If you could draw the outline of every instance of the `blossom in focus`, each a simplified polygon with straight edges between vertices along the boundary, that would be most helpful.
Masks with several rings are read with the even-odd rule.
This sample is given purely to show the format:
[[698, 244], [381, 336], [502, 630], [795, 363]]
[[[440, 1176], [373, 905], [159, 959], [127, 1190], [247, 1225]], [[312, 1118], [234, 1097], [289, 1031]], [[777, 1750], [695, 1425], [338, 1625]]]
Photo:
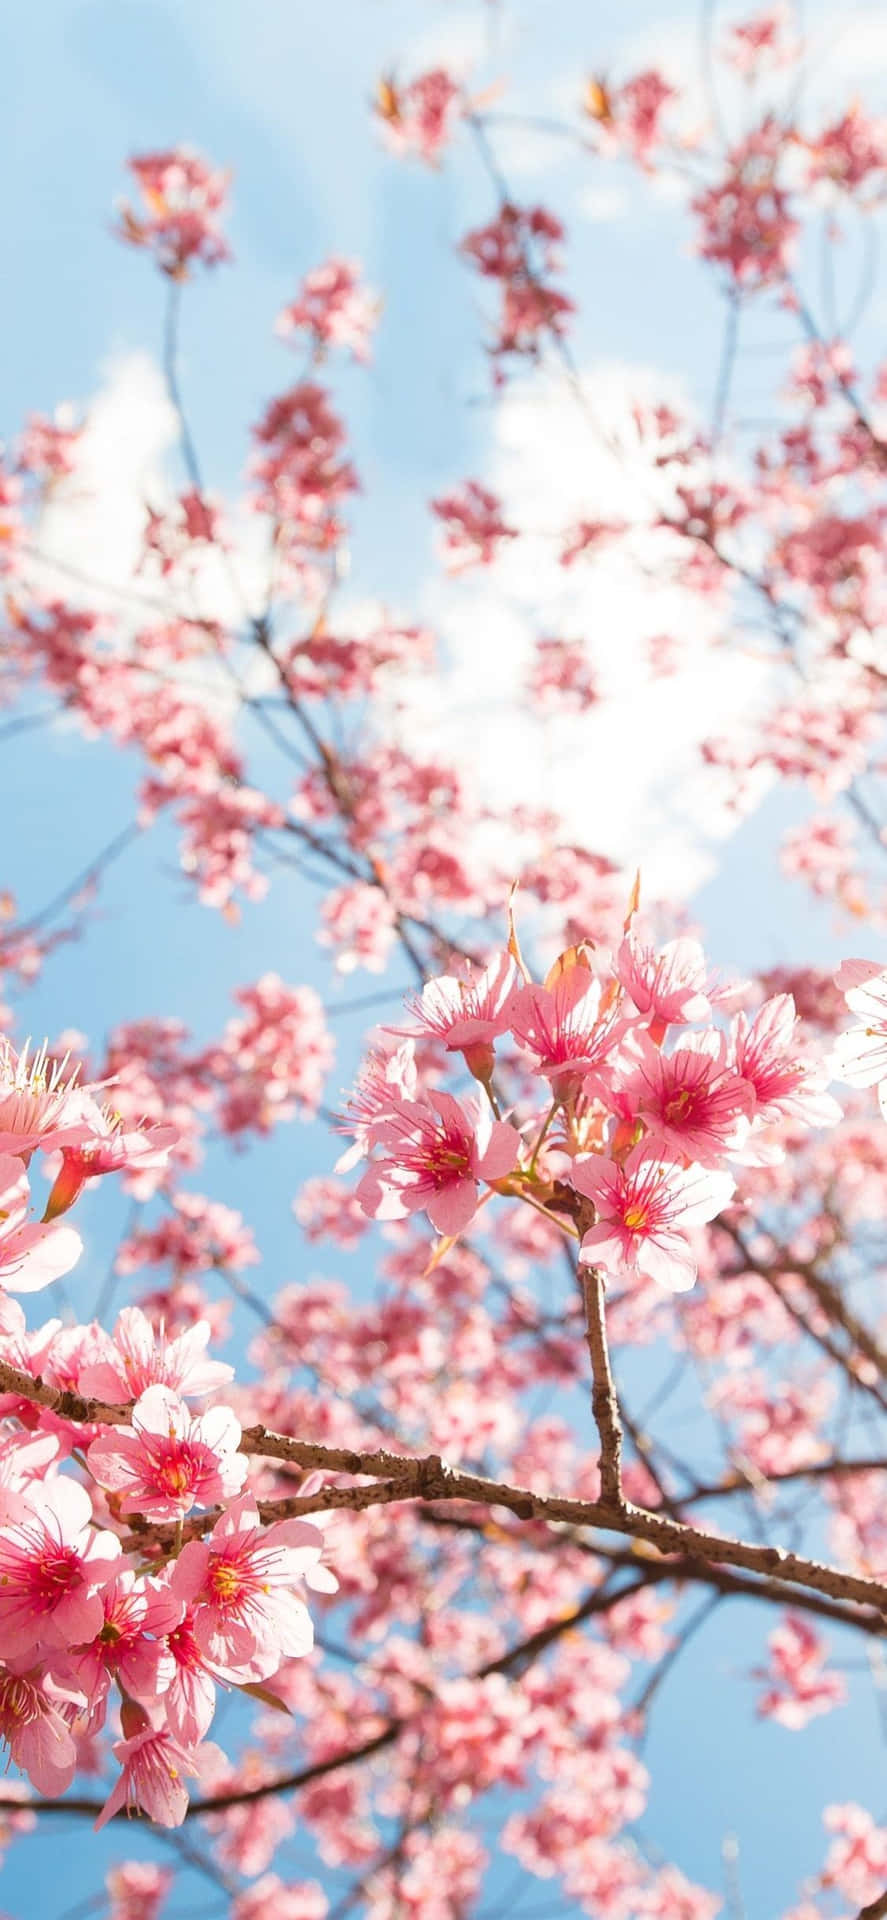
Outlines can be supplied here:
[[151, 1698], [165, 1691], [173, 1666], [163, 1638], [178, 1626], [184, 1608], [175, 1596], [154, 1581], [142, 1579], [125, 1565], [100, 1591], [102, 1618], [99, 1628], [88, 1641], [72, 1643], [70, 1649], [52, 1662], [54, 1674], [83, 1693], [89, 1703], [91, 1722], [103, 1721], [106, 1701], [112, 1679], [127, 1693], [140, 1699]]
[[167, 1731], [149, 1726], [127, 1739], [115, 1743], [112, 1750], [122, 1769], [117, 1782], [94, 1824], [97, 1831], [119, 1810], [141, 1810], [159, 1825], [170, 1828], [180, 1825], [184, 1819], [188, 1805], [188, 1794], [183, 1777], [199, 1777], [200, 1766], [195, 1749], [182, 1747]]
[[44, 1213], [44, 1220], [52, 1220], [72, 1206], [88, 1181], [112, 1172], [125, 1172], [137, 1175], [164, 1167], [179, 1136], [174, 1126], [154, 1126], [143, 1129], [125, 1129], [104, 1114], [90, 1114], [85, 1124], [70, 1129], [62, 1128], [53, 1137], [52, 1146], [61, 1150], [62, 1164], [56, 1176]]
[[451, 1095], [441, 1092], [430, 1094], [425, 1102], [400, 1102], [372, 1129], [383, 1156], [371, 1165], [358, 1187], [358, 1197], [367, 1214], [382, 1220], [400, 1219], [422, 1208], [439, 1232], [448, 1235], [461, 1233], [477, 1210], [479, 1180], [496, 1181], [514, 1170], [521, 1138], [512, 1124], [495, 1120], [486, 1101], [470, 1110]]
[[77, 1750], [68, 1720], [83, 1704], [83, 1697], [58, 1684], [38, 1667], [29, 1665], [28, 1659], [7, 1660], [0, 1675], [0, 1740], [6, 1743], [13, 1762], [24, 1771], [38, 1792], [50, 1797], [64, 1793], [70, 1785], [77, 1767]]
[[463, 977], [451, 974], [439, 975], [426, 982], [420, 994], [407, 997], [406, 1003], [415, 1023], [406, 1031], [418, 1037], [422, 1035], [438, 1039], [448, 1051], [462, 1052], [471, 1071], [480, 1079], [488, 1078], [494, 1061], [493, 1041], [509, 1030], [511, 1013], [520, 978], [516, 964], [508, 953], [502, 952], [495, 955], [483, 970]]
[[304, 1582], [325, 1591], [336, 1590], [335, 1578], [319, 1565], [324, 1539], [318, 1528], [300, 1519], [284, 1520], [264, 1529], [252, 1498], [245, 1496], [233, 1503], [217, 1523], [209, 1540], [187, 1541], [171, 1573], [171, 1591], [193, 1608], [192, 1629], [195, 1641], [213, 1667], [231, 1680], [262, 1679], [275, 1672], [284, 1660], [305, 1655], [314, 1644], [311, 1618], [296, 1589]]
[[733, 1022], [733, 1047], [735, 1070], [754, 1092], [754, 1117], [759, 1124], [769, 1124], [782, 1118], [791, 1118], [812, 1127], [833, 1125], [842, 1118], [840, 1106], [826, 1090], [827, 1074], [798, 1057], [796, 1005], [790, 994], [779, 994], [764, 1003], [752, 1020], [740, 1012]]
[[7, 1039], [0, 1040], [0, 1154], [29, 1154], [38, 1147], [48, 1152], [61, 1143], [59, 1136], [68, 1131], [79, 1139], [101, 1129], [100, 1113], [90, 1096], [91, 1089], [78, 1086], [75, 1075], [65, 1076], [66, 1061], [52, 1060], [44, 1043], [29, 1059], [28, 1043], [18, 1054]]
[[0, 1655], [16, 1657], [44, 1647], [66, 1647], [89, 1642], [101, 1631], [104, 1614], [99, 1589], [118, 1574], [121, 1549], [117, 1536], [92, 1526], [92, 1504], [86, 1488], [69, 1477], [34, 1484], [15, 1496], [5, 1489], [0, 1498]]
[[598, 1220], [583, 1236], [579, 1260], [584, 1264], [600, 1266], [612, 1274], [635, 1270], [672, 1291], [683, 1291], [693, 1286], [697, 1270], [685, 1229], [710, 1221], [730, 1202], [735, 1183], [730, 1175], [693, 1165], [687, 1167], [651, 1159], [649, 1146], [641, 1142], [621, 1164], [598, 1155], [580, 1156], [573, 1163], [570, 1176], [575, 1189], [594, 1202]]
[[151, 1386], [162, 1385], [183, 1398], [204, 1398], [232, 1380], [234, 1370], [229, 1364], [209, 1359], [206, 1352], [212, 1329], [207, 1321], [199, 1321], [170, 1340], [163, 1329], [159, 1334], [139, 1307], [128, 1307], [119, 1313], [112, 1338], [97, 1328], [94, 1353], [80, 1369], [78, 1387], [83, 1394], [110, 1403], [137, 1399]]
[[188, 1513], [193, 1505], [210, 1506], [238, 1494], [247, 1472], [247, 1459], [237, 1452], [242, 1428], [231, 1409], [220, 1405], [193, 1419], [183, 1401], [165, 1385], [152, 1385], [139, 1398], [132, 1410], [132, 1426], [111, 1429], [92, 1443], [87, 1454], [89, 1469], [98, 1483], [119, 1496], [122, 1514], [138, 1512], [151, 1521], [175, 1520]]
[[69, 1272], [76, 1263], [83, 1248], [80, 1236], [72, 1227], [54, 1223], [28, 1221], [30, 1192], [28, 1180], [21, 1158], [3, 1153], [0, 1157], [0, 1287], [13, 1292], [38, 1291]]
[[340, 1131], [354, 1135], [354, 1143], [336, 1162], [336, 1173], [349, 1170], [374, 1144], [381, 1127], [400, 1104], [414, 1102], [417, 1097], [418, 1079], [413, 1040], [408, 1040], [393, 1052], [372, 1051], [362, 1065], [353, 1091], [348, 1100], [346, 1117], [341, 1124]]
[[660, 950], [641, 944], [630, 931], [622, 942], [615, 958], [615, 969], [623, 987], [639, 1012], [649, 1017], [655, 1037], [670, 1024], [687, 1024], [704, 1018], [711, 1012], [705, 957], [699, 943], [686, 937], [668, 943]]
[[641, 1062], [619, 1089], [619, 1102], [642, 1119], [647, 1131], [647, 1145], [651, 1155], [679, 1156], [706, 1166], [718, 1166], [731, 1149], [743, 1143], [755, 1097], [747, 1083], [728, 1067], [726, 1035], [715, 1030], [687, 1036], [670, 1056], [640, 1036]]
[[535, 1068], [549, 1080], [553, 1091], [565, 1099], [585, 1078], [605, 1065], [619, 1044], [624, 1032], [624, 1023], [618, 1016], [614, 1001], [608, 1005], [600, 980], [584, 965], [576, 965], [559, 974], [551, 987], [535, 985], [523, 986], [516, 995], [511, 1010], [511, 1030], [518, 1044], [532, 1056]]

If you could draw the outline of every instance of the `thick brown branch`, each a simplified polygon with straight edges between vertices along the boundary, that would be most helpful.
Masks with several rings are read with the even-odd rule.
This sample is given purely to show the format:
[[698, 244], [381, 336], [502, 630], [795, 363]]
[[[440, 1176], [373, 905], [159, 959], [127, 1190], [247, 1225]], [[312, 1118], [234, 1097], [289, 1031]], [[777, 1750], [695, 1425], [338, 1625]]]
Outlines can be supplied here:
[[[544, 1495], [453, 1468], [436, 1454], [417, 1458], [379, 1449], [364, 1452], [299, 1441], [257, 1425], [243, 1431], [241, 1449], [248, 1454], [291, 1461], [304, 1467], [363, 1476], [389, 1483], [379, 1491], [380, 1503], [399, 1499], [460, 1500], [489, 1507], [503, 1506], [523, 1519], [542, 1519], [597, 1527], [650, 1543], [664, 1553], [680, 1553], [749, 1571], [887, 1612], [887, 1585], [780, 1548], [714, 1534], [622, 1501], [587, 1501]], [[0, 1362], [0, 1390], [23, 1395], [76, 1421], [118, 1424], [127, 1422], [131, 1409], [88, 1400], [69, 1392], [49, 1387], [21, 1371]], [[323, 1511], [325, 1504], [348, 1504], [343, 1499], [329, 1500], [330, 1490], [321, 1490], [302, 1511]], [[372, 1504], [369, 1493], [358, 1490], [360, 1506]]]
[[[657, 1554], [642, 1557], [633, 1549], [612, 1549], [578, 1531], [550, 1529], [542, 1540], [548, 1548], [566, 1547], [606, 1561], [613, 1569], [643, 1569], [643, 1585], [692, 1583], [712, 1587], [724, 1596], [793, 1608], [874, 1637], [887, 1637], [887, 1615], [879, 1611], [864, 1609], [811, 1592], [804, 1592], [776, 1579], [745, 1575], [687, 1554], [661, 1557]], [[487, 1523], [464, 1514], [446, 1513], [431, 1507], [420, 1510], [424, 1521], [438, 1528], [468, 1531], [484, 1537], [487, 1531]], [[527, 1538], [519, 1529], [497, 1528], [496, 1543], [508, 1542], [526, 1551]]]

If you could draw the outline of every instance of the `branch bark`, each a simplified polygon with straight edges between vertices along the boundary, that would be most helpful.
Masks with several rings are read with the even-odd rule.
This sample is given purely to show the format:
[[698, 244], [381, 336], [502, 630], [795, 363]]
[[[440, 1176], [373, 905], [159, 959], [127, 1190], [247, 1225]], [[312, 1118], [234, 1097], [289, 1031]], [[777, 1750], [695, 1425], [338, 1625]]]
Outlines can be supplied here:
[[[240, 1450], [250, 1455], [287, 1461], [305, 1467], [358, 1476], [388, 1483], [377, 1489], [375, 1503], [366, 1489], [354, 1489], [351, 1504], [360, 1507], [400, 1500], [455, 1501], [505, 1508], [525, 1520], [538, 1519], [593, 1526], [651, 1544], [665, 1555], [675, 1553], [742, 1569], [887, 1614], [887, 1584], [781, 1548], [722, 1536], [637, 1506], [625, 1499], [588, 1501], [543, 1494], [454, 1468], [437, 1455], [415, 1457], [379, 1449], [363, 1451], [328, 1447], [272, 1432], [260, 1424], [243, 1430]], [[92, 1401], [70, 1391], [54, 1388], [5, 1363], [0, 1363], [0, 1389], [32, 1400], [78, 1423], [127, 1424], [132, 1408]], [[303, 1496], [298, 1512], [322, 1512], [331, 1506], [347, 1506], [350, 1502], [332, 1489], [323, 1489], [315, 1495]]]
[[579, 1269], [585, 1312], [586, 1336], [592, 1371], [592, 1410], [600, 1441], [600, 1477], [602, 1501], [607, 1505], [622, 1506], [621, 1454], [623, 1437], [616, 1390], [610, 1361], [605, 1322], [604, 1278], [600, 1268], [590, 1266]]

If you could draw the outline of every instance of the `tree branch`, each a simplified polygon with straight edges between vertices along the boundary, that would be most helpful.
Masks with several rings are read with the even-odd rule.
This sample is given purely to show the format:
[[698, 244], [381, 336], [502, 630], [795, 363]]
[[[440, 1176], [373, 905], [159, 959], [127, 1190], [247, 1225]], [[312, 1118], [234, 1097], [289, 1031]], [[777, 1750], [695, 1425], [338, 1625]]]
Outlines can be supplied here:
[[[260, 1424], [243, 1430], [240, 1449], [249, 1455], [286, 1460], [304, 1467], [363, 1476], [388, 1483], [376, 1492], [379, 1504], [396, 1500], [457, 1501], [509, 1509], [523, 1519], [542, 1519], [594, 1526], [652, 1544], [665, 1554], [678, 1553], [736, 1567], [887, 1613], [887, 1584], [780, 1548], [715, 1534], [621, 1500], [588, 1501], [538, 1493], [454, 1468], [436, 1454], [417, 1458], [380, 1449], [363, 1451], [325, 1446], [274, 1433]], [[23, 1395], [75, 1422], [126, 1424], [132, 1408], [92, 1401], [70, 1391], [54, 1388], [0, 1361], [0, 1391]], [[326, 1505], [349, 1505], [341, 1495], [331, 1500], [332, 1489], [321, 1489], [316, 1495], [304, 1496], [299, 1512], [323, 1512]], [[355, 1489], [357, 1506], [373, 1505], [369, 1490]]]
[[580, 1271], [586, 1322], [586, 1336], [592, 1371], [592, 1410], [600, 1441], [600, 1476], [602, 1501], [618, 1507], [622, 1504], [621, 1458], [622, 1430], [606, 1335], [603, 1274], [598, 1267], [584, 1267]]

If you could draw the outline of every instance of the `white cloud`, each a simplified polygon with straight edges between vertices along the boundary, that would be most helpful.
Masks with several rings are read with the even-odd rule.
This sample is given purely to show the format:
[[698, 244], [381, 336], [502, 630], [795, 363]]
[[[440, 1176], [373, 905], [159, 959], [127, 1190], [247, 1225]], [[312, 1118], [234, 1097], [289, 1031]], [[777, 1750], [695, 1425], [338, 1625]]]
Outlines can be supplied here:
[[147, 353], [126, 353], [109, 361], [101, 388], [87, 406], [84, 427], [77, 443], [75, 473], [54, 484], [40, 518], [30, 577], [40, 588], [118, 615], [127, 596], [135, 619], [168, 605], [189, 618], [215, 619], [233, 626], [262, 605], [268, 576], [261, 522], [240, 503], [224, 515], [234, 554], [233, 571], [214, 549], [170, 590], [165, 589], [152, 560], [142, 564], [147, 510], [166, 511], [190, 484], [177, 459], [178, 426], [161, 370]]
[[[164, 583], [153, 561], [142, 565], [147, 509], [166, 510], [188, 483], [174, 464], [179, 430], [160, 367], [145, 353], [127, 353], [109, 361], [102, 386], [87, 407], [83, 430], [77, 443], [75, 472], [53, 485], [37, 526], [34, 550], [27, 563], [27, 582], [37, 594], [105, 614], [113, 620], [113, 631], [122, 646], [137, 629], [178, 615], [236, 626], [250, 608], [261, 608], [268, 574], [261, 523], [242, 506], [226, 517], [233, 553], [233, 573], [215, 548], [185, 576]], [[230, 706], [237, 696], [229, 677], [208, 661], [200, 672], [214, 700]]]
[[[418, 685], [406, 713], [409, 735], [467, 765], [490, 801], [555, 807], [576, 841], [643, 869], [647, 895], [686, 899], [715, 868], [717, 841], [731, 831], [736, 821], [716, 802], [698, 753], [699, 741], [730, 726], [760, 696], [763, 669], [711, 646], [718, 633], [717, 614], [700, 598], [644, 569], [646, 534], [633, 535], [631, 556], [616, 543], [594, 560], [565, 570], [558, 561], [558, 535], [578, 517], [645, 519], [653, 483], [640, 454], [631, 416], [632, 401], [675, 399], [649, 369], [601, 367], [583, 381], [594, 424], [563, 385], [507, 393], [500, 409], [495, 449], [481, 478], [502, 496], [506, 519], [538, 531], [505, 546], [494, 567], [459, 580], [430, 580], [423, 611], [443, 636], [450, 662], [443, 674]], [[530, 710], [521, 690], [536, 637], [584, 637], [605, 698], [585, 715], [548, 718]], [[674, 678], [652, 679], [644, 643], [659, 633], [673, 634], [685, 647], [684, 665]]]
[[858, 89], [867, 104], [883, 104], [887, 95], [887, 16], [882, 6], [863, 5], [855, 8], [844, 5], [840, 9], [817, 12], [812, 23], [804, 92], [808, 106], [812, 98], [819, 109], [840, 113], [846, 103], [836, 98], [836, 87], [848, 90]]
[[[73, 599], [81, 575], [91, 603], [109, 612], [119, 610], [121, 589], [139, 588], [138, 566], [145, 524], [146, 500], [160, 506], [164, 459], [175, 442], [176, 424], [160, 370], [146, 354], [130, 354], [110, 362], [103, 385], [87, 409], [86, 422], [77, 447], [76, 472], [53, 487], [37, 528], [37, 544], [45, 565], [37, 570], [38, 583]], [[92, 593], [92, 582], [103, 582], [109, 591]]]

